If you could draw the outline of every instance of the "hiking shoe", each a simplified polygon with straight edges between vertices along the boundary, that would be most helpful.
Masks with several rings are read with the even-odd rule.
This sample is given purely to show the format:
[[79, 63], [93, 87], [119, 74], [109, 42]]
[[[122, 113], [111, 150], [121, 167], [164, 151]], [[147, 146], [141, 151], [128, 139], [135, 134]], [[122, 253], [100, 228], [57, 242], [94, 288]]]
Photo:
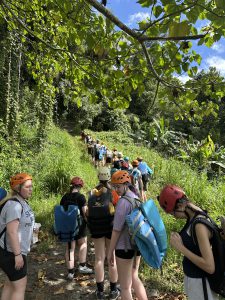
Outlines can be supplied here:
[[72, 280], [74, 279], [74, 273], [68, 273], [67, 278], [67, 279]]
[[113, 291], [110, 291], [109, 298], [110, 300], [114, 300], [118, 299], [120, 295], [120, 291], [117, 289]]
[[104, 292], [99, 292], [101, 291], [96, 290], [95, 295], [96, 295], [96, 299], [103, 300], [104, 298]]
[[79, 265], [78, 269], [79, 271], [79, 273], [86, 274], [92, 274], [93, 273], [93, 269], [87, 267], [86, 265], [84, 266]]

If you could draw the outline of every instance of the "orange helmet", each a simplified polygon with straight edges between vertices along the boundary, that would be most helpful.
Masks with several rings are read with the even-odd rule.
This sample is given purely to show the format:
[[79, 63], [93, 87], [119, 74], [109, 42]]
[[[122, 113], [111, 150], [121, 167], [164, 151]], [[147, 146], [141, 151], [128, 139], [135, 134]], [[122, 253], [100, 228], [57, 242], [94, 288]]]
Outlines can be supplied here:
[[126, 183], [128, 183], [126, 182], [131, 183], [131, 179], [128, 172], [127, 171], [119, 170], [120, 171], [116, 171], [112, 176], [111, 181], [112, 184], [121, 184]]
[[133, 160], [132, 162], [132, 166], [137, 167], [139, 165], [139, 161], [137, 160]]
[[10, 178], [10, 186], [13, 190], [17, 185], [20, 185], [24, 183], [24, 182], [28, 180], [32, 180], [32, 178], [29, 174], [25, 173], [19, 173], [15, 175]]

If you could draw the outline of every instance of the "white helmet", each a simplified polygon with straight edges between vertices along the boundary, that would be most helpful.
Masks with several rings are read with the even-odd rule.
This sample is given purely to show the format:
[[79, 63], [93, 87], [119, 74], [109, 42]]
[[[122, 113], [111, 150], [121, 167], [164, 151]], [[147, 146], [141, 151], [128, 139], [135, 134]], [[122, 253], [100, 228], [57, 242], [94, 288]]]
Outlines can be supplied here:
[[110, 169], [107, 167], [101, 167], [98, 172], [98, 179], [101, 181], [109, 181], [111, 178]]

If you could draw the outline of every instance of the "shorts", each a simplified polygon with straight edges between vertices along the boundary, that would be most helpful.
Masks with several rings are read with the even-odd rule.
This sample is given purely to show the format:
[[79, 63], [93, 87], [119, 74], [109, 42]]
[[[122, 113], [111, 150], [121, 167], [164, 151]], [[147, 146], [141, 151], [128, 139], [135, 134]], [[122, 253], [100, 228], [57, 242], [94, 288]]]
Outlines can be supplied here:
[[103, 238], [111, 239], [111, 237], [112, 233], [107, 233], [105, 234], [93, 234], [92, 233], [91, 238], [96, 239], [101, 238], [105, 237]]
[[[132, 259], [135, 255], [135, 250], [131, 249], [130, 249], [126, 251], [122, 249], [116, 249], [115, 252], [115, 256], [119, 258], [126, 259]], [[140, 256], [141, 255], [140, 251], [137, 250], [136, 256]]]
[[112, 157], [106, 157], [106, 163], [112, 163]]
[[27, 259], [26, 255], [21, 255], [23, 256], [24, 264], [23, 268], [22, 268], [18, 270], [15, 269], [15, 257], [13, 253], [5, 250], [0, 247], [0, 267], [5, 273], [8, 277], [10, 281], [16, 281], [26, 277], [27, 273]]
[[86, 231], [87, 225], [85, 221], [81, 224], [81, 225], [78, 233], [74, 240], [78, 240], [87, 236], [87, 229]]
[[[191, 278], [185, 275], [184, 278], [184, 290], [186, 294], [190, 300], [205, 300], [203, 288], [202, 278]], [[208, 296], [208, 300], [219, 300], [219, 296], [211, 290], [207, 278], [206, 280], [207, 292]]]

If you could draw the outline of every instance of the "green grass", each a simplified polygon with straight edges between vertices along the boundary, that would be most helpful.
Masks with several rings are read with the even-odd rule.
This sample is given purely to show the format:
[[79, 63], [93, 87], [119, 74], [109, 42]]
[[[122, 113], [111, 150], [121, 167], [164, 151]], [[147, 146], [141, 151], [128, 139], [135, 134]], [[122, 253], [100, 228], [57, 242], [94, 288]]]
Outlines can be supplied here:
[[[38, 250], [41, 254], [54, 245], [55, 239], [52, 233], [53, 217], [53, 208], [55, 204], [58, 204], [63, 194], [68, 190], [71, 177], [75, 176], [79, 176], [84, 179], [85, 185], [82, 191], [85, 195], [98, 182], [96, 170], [91, 163], [86, 150], [84, 143], [80, 141], [80, 137], [73, 137], [66, 132], [56, 127], [52, 127], [48, 135], [48, 140], [42, 149], [38, 152], [33, 150], [39, 148], [33, 144], [31, 150], [26, 151], [22, 147], [21, 155], [17, 157], [3, 153], [1, 155], [1, 163], [0, 178], [4, 187], [8, 189], [8, 180], [10, 175], [18, 171], [26, 171], [31, 173], [33, 177], [34, 189], [31, 204], [36, 216], [36, 221], [42, 223], [41, 238], [41, 242], [38, 247]], [[173, 159], [165, 159], [153, 150], [136, 144], [127, 136], [118, 132], [101, 132], [95, 133], [89, 131], [94, 138], [98, 138], [107, 145], [111, 149], [115, 147], [132, 160], [141, 155], [147, 162], [154, 171], [154, 175], [150, 183], [147, 197], [155, 200], [161, 189], [165, 184], [172, 183], [182, 186], [189, 197], [191, 199], [203, 208], [208, 210], [211, 216], [215, 218], [220, 215], [225, 213], [225, 185], [223, 181], [208, 182], [206, 174], [199, 174], [195, 171], [191, 169], [188, 165]], [[158, 270], [154, 270], [142, 264], [142, 277], [151, 288], [156, 288], [162, 291], [171, 291], [182, 292], [182, 280], [183, 276], [181, 262], [181, 256], [173, 250], [169, 248], [168, 252], [163, 265], [163, 276]], [[183, 223], [167, 215], [160, 208], [160, 212], [167, 229], [168, 237], [171, 231], [180, 229]], [[27, 137], [32, 140], [31, 131]], [[24, 142], [27, 148], [26, 140], [26, 136], [24, 136]]]

